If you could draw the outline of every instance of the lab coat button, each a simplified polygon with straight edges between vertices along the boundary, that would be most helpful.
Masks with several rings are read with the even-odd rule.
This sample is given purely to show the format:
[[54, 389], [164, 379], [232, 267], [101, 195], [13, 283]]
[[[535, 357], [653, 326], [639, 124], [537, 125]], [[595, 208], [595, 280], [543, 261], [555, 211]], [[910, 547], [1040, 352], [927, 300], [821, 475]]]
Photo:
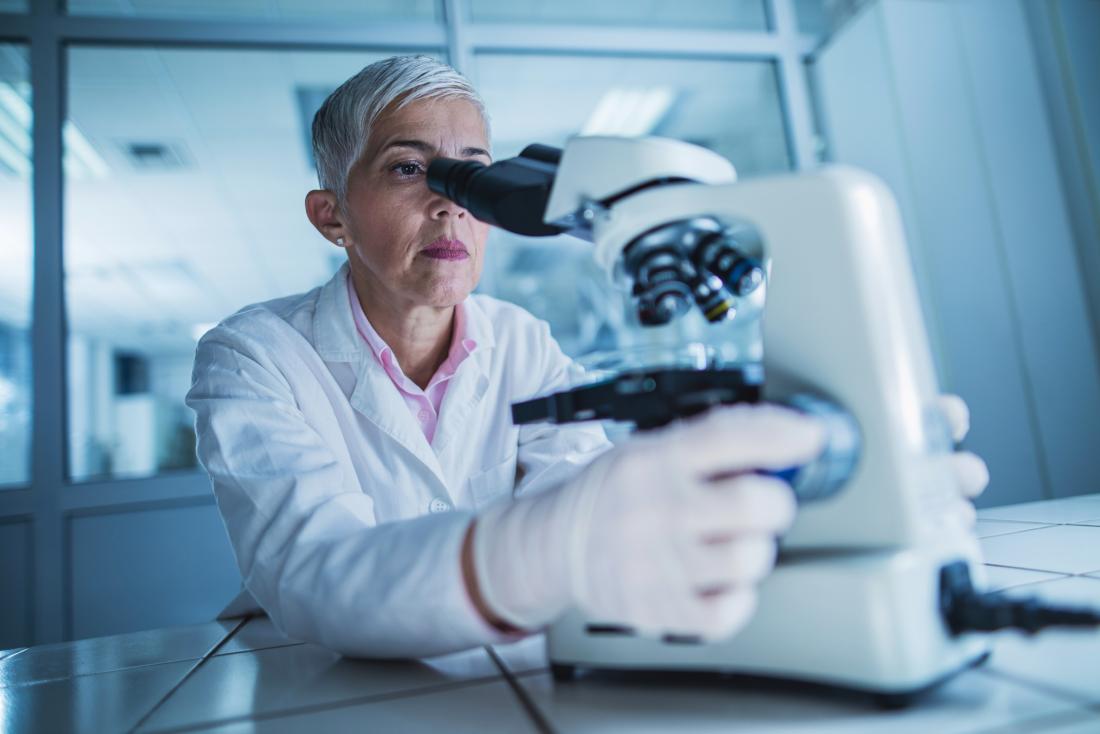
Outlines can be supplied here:
[[437, 513], [446, 512], [452, 509], [449, 503], [441, 499], [436, 498], [432, 500], [429, 506], [429, 511], [432, 513]]

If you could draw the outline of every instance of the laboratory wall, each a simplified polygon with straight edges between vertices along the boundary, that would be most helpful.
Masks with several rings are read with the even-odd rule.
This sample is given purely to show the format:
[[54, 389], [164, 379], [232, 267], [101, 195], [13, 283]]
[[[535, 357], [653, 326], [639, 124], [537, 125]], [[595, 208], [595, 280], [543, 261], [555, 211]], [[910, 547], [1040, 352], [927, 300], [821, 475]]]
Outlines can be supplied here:
[[816, 54], [813, 66], [821, 120], [832, 161], [863, 166], [885, 179], [899, 200], [942, 387], [962, 395], [971, 407], [973, 428], [965, 446], [983, 456], [991, 469], [991, 485], [979, 503], [992, 505], [1095, 492], [1100, 454], [1100, 374], [1089, 273], [1082, 266], [1082, 255], [1097, 245], [1073, 225], [1068, 184], [1060, 165], [1056, 137], [1028, 9], [1015, 0], [883, 0], [863, 6]]
[[1100, 3], [1093, 0], [1049, 0], [1041, 3], [1027, 3], [1025, 7], [1030, 23], [1060, 170], [1064, 183], [1070, 220], [1075, 234], [1086, 293], [1090, 303], [1094, 332], [1100, 341], [1100, 90], [1100, 46], [1095, 42], [1100, 30]]

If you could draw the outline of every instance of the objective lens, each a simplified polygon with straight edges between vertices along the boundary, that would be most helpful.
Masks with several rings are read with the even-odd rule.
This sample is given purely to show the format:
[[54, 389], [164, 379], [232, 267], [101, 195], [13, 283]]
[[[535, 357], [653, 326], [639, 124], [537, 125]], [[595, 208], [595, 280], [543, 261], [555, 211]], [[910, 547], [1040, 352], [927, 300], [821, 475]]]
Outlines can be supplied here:
[[735, 315], [734, 298], [721, 278], [704, 270], [696, 272], [693, 279], [693, 293], [695, 300], [707, 321], [713, 323], [719, 322]]
[[699, 217], [693, 219], [667, 223], [639, 236], [623, 252], [623, 272], [632, 282], [639, 320], [646, 325], [664, 324], [686, 312], [693, 301], [708, 322], [719, 322], [734, 316], [736, 299], [723, 273], [712, 267], [707, 267], [699, 255], [712, 252], [714, 244], [720, 244], [725, 231], [720, 223], [712, 217]]
[[731, 293], [737, 297], [744, 297], [750, 294], [764, 282], [764, 272], [759, 261], [745, 255], [736, 248], [736, 243], [728, 232], [724, 231], [712, 236], [703, 241], [696, 250], [694, 259], [700, 268], [716, 274], [724, 282]]
[[692, 300], [692, 291], [686, 280], [691, 275], [684, 272], [682, 259], [673, 251], [663, 248], [642, 251], [638, 257], [626, 256], [625, 265], [633, 281], [632, 293], [635, 298], [639, 320], [644, 325], [662, 325], [668, 323], [688, 310]]

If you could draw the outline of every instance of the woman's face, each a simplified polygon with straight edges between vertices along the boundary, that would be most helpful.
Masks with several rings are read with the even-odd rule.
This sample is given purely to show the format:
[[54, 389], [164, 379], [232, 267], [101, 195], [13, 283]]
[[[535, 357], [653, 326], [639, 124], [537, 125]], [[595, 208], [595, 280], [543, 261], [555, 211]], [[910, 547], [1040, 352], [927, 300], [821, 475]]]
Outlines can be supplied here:
[[425, 174], [432, 159], [443, 157], [491, 162], [485, 122], [475, 105], [463, 99], [431, 99], [412, 102], [397, 110], [384, 111], [373, 127], [366, 152], [349, 172], [346, 219], [351, 267], [376, 293], [385, 293], [389, 302], [412, 306], [449, 307], [461, 302], [475, 288], [481, 273], [488, 225], [475, 219], [468, 211], [428, 189]]

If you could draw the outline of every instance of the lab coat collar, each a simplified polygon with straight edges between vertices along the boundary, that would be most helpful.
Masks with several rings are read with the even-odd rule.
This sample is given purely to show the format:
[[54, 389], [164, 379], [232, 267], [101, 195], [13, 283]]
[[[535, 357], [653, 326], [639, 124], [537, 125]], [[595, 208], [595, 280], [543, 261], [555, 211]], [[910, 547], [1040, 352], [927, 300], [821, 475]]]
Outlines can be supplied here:
[[464, 310], [466, 317], [466, 337], [476, 342], [474, 352], [493, 349], [495, 345], [495, 337], [491, 321], [480, 306], [476, 297], [468, 296], [463, 303]]
[[355, 363], [361, 361], [364, 355], [369, 356], [369, 352], [357, 332], [352, 313], [348, 305], [347, 296], [347, 280], [349, 273], [349, 265], [345, 262], [336, 273], [321, 289], [313, 316], [313, 334], [314, 348], [324, 361], [331, 362], [350, 362]]
[[455, 436], [461, 436], [471, 412], [484, 397], [488, 389], [492, 350], [495, 346], [492, 322], [473, 297], [464, 301], [467, 337], [475, 341], [477, 345], [458, 367], [445, 396], [436, 430], [434, 445], [429, 443], [386, 371], [358, 334], [348, 300], [347, 290], [348, 266], [346, 262], [320, 292], [313, 320], [314, 347], [324, 361], [355, 364], [356, 382], [348, 398], [352, 407], [415, 456], [436, 475], [445, 487], [449, 485], [439, 455]]

